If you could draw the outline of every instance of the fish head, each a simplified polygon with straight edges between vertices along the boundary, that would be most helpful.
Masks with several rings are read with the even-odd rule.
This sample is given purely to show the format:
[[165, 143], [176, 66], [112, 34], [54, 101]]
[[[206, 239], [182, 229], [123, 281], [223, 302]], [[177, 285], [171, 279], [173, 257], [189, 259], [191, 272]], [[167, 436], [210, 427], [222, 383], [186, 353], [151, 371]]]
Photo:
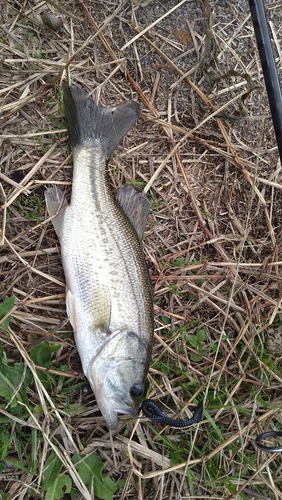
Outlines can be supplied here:
[[148, 370], [151, 352], [147, 340], [134, 333], [125, 330], [110, 334], [100, 350], [91, 360], [88, 366], [87, 373], [87, 377], [94, 392], [98, 406], [110, 429], [115, 430], [118, 426], [118, 413], [125, 414], [136, 419], [144, 391], [144, 385]]

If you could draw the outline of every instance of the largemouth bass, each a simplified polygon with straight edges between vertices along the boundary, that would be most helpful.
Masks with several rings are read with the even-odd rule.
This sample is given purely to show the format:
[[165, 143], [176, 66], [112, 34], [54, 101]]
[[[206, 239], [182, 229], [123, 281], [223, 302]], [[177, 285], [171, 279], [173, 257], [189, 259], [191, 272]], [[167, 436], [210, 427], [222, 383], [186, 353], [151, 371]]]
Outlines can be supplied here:
[[57, 187], [47, 189], [45, 195], [48, 212], [60, 241], [62, 261], [66, 280], [66, 308], [74, 332], [75, 340], [85, 374], [95, 394], [97, 403], [110, 429], [115, 430], [118, 425], [118, 412], [136, 417], [143, 393], [150, 360], [153, 336], [153, 305], [151, 285], [141, 245], [141, 241], [149, 210], [149, 200], [131, 186], [121, 186], [115, 200], [112, 194], [106, 172], [106, 164], [111, 154], [137, 119], [141, 112], [139, 104], [129, 101], [121, 104], [115, 108], [100, 106], [80, 87], [72, 86], [64, 88], [64, 107], [74, 165], [71, 199], [70, 205]]

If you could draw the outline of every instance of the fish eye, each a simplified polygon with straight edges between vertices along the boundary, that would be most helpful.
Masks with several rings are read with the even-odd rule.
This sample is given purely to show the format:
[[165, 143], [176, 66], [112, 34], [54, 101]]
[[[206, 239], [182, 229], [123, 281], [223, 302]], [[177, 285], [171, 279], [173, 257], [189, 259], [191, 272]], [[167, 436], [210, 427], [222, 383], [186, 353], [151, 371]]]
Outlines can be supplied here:
[[129, 392], [130, 396], [134, 399], [140, 398], [143, 394], [144, 390], [144, 385], [140, 382], [136, 382], [138, 383], [133, 384], [130, 389]]

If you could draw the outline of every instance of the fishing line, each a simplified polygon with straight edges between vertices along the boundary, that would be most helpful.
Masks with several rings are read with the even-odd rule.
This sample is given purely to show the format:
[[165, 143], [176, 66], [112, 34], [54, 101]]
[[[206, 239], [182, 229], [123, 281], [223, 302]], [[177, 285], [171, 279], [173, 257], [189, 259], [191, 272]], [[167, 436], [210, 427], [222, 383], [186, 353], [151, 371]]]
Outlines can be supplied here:
[[271, 437], [282, 437], [282, 432], [280, 431], [270, 431], [264, 433], [260, 435], [255, 439], [255, 443], [257, 447], [263, 450], [271, 453], [282, 452], [282, 445], [280, 446], [272, 446], [270, 447], [265, 445], [261, 443], [261, 441]]
[[174, 428], [186, 428], [194, 424], [199, 423], [202, 417], [203, 411], [203, 403], [201, 400], [198, 404], [192, 418], [188, 419], [173, 419], [167, 416], [159, 407], [154, 400], [147, 399], [142, 402], [141, 409], [143, 414], [151, 420]]
[[280, 84], [270, 37], [269, 29], [263, 0], [249, 0], [249, 5], [259, 53], [264, 76], [265, 83], [274, 127], [279, 154], [281, 163], [282, 163], [282, 97]]

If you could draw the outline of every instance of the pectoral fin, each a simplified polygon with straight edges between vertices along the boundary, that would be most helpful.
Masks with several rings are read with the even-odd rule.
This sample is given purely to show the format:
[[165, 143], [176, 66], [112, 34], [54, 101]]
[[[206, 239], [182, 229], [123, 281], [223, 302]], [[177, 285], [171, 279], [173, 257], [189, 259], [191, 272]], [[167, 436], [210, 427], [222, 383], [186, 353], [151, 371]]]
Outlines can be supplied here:
[[52, 217], [52, 222], [55, 230], [59, 238], [61, 237], [62, 233], [63, 226], [63, 222], [65, 211], [68, 206], [68, 203], [63, 193], [60, 189], [56, 187], [51, 187], [53, 188], [48, 188], [45, 192], [45, 197], [47, 209], [49, 216]]
[[[93, 322], [91, 326], [93, 331], [97, 332], [98, 330], [102, 333], [110, 334], [110, 328], [109, 330], [111, 315], [111, 306], [110, 293], [108, 287], [105, 285], [101, 285], [94, 288], [92, 297], [93, 315], [92, 314]], [[66, 291], [66, 308], [68, 317], [73, 328], [76, 333], [77, 331], [77, 322], [75, 302], [75, 297], [67, 286]]]
[[66, 308], [69, 319], [75, 333], [77, 330], [77, 325], [75, 309], [75, 302], [74, 297], [70, 290], [66, 287]]
[[142, 239], [150, 208], [150, 204], [148, 199], [146, 195], [142, 192], [138, 192], [133, 186], [129, 185], [125, 185], [120, 187], [117, 193], [116, 200], [119, 205], [135, 229], [137, 233], [140, 240]]

